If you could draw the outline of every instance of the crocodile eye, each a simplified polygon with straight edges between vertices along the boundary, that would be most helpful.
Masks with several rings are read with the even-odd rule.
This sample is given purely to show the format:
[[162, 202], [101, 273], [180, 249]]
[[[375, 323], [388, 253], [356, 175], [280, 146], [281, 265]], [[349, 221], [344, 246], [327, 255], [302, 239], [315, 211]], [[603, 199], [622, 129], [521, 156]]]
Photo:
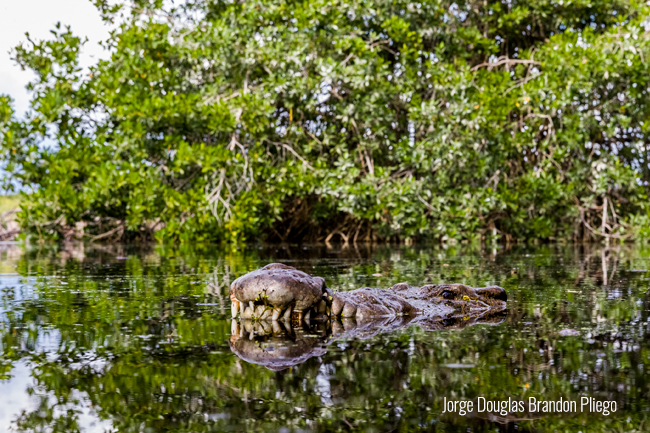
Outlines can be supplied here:
[[443, 298], [447, 299], [451, 299], [454, 298], [454, 293], [448, 290], [444, 290], [442, 294]]

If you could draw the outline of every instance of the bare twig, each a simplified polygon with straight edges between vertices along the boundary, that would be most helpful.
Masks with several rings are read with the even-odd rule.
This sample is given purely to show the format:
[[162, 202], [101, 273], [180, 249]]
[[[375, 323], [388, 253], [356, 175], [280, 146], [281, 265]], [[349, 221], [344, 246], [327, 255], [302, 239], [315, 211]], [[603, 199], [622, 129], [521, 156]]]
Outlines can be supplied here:
[[496, 191], [496, 188], [499, 182], [499, 177], [498, 177], [500, 173], [500, 169], [497, 169], [495, 172], [487, 182], [486, 181], [485, 188], [486, 188], [492, 183], [494, 182], [494, 188]]
[[535, 74], [520, 80], [513, 86], [507, 89], [504, 93], [504, 95], [508, 93], [512, 90], [523, 85], [524, 84], [544, 74], [540, 73], [539, 74]]
[[[236, 91], [225, 97], [225, 94], [217, 95], [212, 95], [205, 98], [202, 103], [204, 105], [208, 105], [212, 103], [224, 101], [224, 102], [230, 99], [237, 97], [241, 95], [240, 91]], [[247, 87], [246, 90], [248, 90]]]
[[339, 234], [343, 239], [345, 244], [348, 244], [349, 240], [349, 237], [339, 230], [334, 230], [328, 235], [325, 241], [327, 243], [329, 243], [331, 239], [335, 234]]
[[118, 226], [111, 230], [102, 234], [96, 236], [90, 239], [90, 243], [110, 236], [118, 232], [119, 230], [119, 232], [123, 231], [124, 227], [124, 223], [120, 222]]
[[471, 68], [471, 72], [479, 69], [479, 68], [487, 66], [488, 67], [488, 71], [492, 69], [502, 65], [525, 64], [531, 64], [540, 65], [541, 63], [533, 60], [519, 59], [511, 59], [504, 56], [498, 57], [496, 62], [488, 62], [482, 63]]
[[321, 140], [320, 140], [313, 134], [309, 131], [306, 131], [309, 136], [311, 137], [317, 142], [321, 145], [323, 144]]
[[435, 208], [434, 208], [418, 194], [417, 196], [420, 201], [430, 210], [434, 212], [436, 211]]
[[211, 211], [213, 215], [217, 220], [218, 224], [222, 224], [222, 220], [219, 214], [218, 207], [219, 209], [219, 201], [224, 205], [224, 218], [228, 218], [232, 215], [229, 204], [229, 200], [227, 201], [222, 197], [221, 193], [224, 186], [230, 191], [230, 189], [225, 179], [226, 175], [226, 168], [220, 170], [220, 177], [218, 185], [207, 195], [206, 199], [208, 202]]
[[592, 233], [599, 236], [608, 237], [618, 239], [622, 239], [624, 240], [629, 238], [629, 235], [619, 235], [611, 233], [607, 234], [608, 233], [603, 233], [595, 229], [586, 221], [585, 216], [585, 211], [583, 207], [578, 204], [578, 208], [580, 212], [580, 219], [584, 226]]
[[270, 142], [269, 143], [279, 146], [281, 146], [290, 152], [297, 158], [305, 165], [309, 168], [313, 170], [314, 168], [302, 157], [289, 145], [285, 143], [268, 141]]
[[345, 66], [346, 63], [351, 59], [356, 57], [357, 56], [352, 53], [351, 52], [343, 61], [340, 65], [341, 67]]
[[604, 200], [603, 206], [602, 207], [603, 211], [602, 218], [601, 229], [602, 235], [606, 237], [606, 238], [610, 237], [606, 234], [607, 218], [607, 197], [605, 196], [603, 200]]

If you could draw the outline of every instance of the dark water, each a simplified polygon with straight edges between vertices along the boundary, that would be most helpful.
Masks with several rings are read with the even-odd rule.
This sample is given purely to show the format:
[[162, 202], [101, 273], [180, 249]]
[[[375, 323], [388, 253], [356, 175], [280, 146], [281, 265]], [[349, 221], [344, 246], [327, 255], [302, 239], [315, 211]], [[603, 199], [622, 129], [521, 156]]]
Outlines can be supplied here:
[[[562, 431], [647, 431], [650, 385], [645, 369], [650, 367], [648, 273], [650, 251], [633, 247], [525, 247], [489, 249], [380, 247], [269, 247], [226, 250], [213, 247], [155, 248], [97, 247], [44, 248], [25, 251], [12, 246], [0, 246], [1, 334], [0, 377], [0, 431], [183, 432], [261, 430], [266, 431]], [[504, 322], [428, 331], [413, 327], [364, 339], [324, 340], [311, 357], [292, 367], [277, 372], [242, 360], [230, 350], [231, 327], [228, 285], [236, 277], [276, 260], [326, 278], [328, 286], [341, 291], [363, 286], [386, 287], [401, 281], [417, 284], [461, 281], [474, 286], [501, 285], [509, 292], [508, 312]], [[442, 414], [444, 399], [478, 401], [479, 396], [489, 400], [574, 400], [584, 397], [617, 402], [616, 413], [538, 413], [527, 411], [503, 415], [475, 412], [466, 416]]]

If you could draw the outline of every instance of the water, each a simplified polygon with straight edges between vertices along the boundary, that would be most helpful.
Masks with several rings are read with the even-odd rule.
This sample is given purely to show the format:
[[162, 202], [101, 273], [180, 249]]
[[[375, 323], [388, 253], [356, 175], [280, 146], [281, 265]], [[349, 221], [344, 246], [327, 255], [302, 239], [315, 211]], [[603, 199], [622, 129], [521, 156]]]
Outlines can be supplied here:
[[[590, 246], [485, 249], [426, 247], [250, 247], [230, 250], [213, 247], [77, 247], [22, 250], [13, 246], [0, 246], [0, 351], [0, 431], [185, 432], [259, 430], [268, 431], [511, 431], [645, 431], [648, 421], [650, 382], [645, 370], [650, 365], [649, 306], [650, 250], [627, 246], [609, 248]], [[330, 287], [343, 291], [363, 286], [386, 287], [403, 280], [412, 284], [462, 282], [475, 286], [500, 285], [508, 290], [508, 314], [501, 323], [458, 326], [429, 332], [413, 327], [366, 338], [330, 339], [318, 329], [303, 331], [303, 338], [323, 338], [310, 353], [292, 367], [277, 371], [241, 359], [230, 350], [231, 326], [227, 286], [235, 277], [277, 260], [325, 278]], [[505, 413], [442, 414], [444, 399], [478, 401], [480, 396], [490, 401], [539, 399], [580, 401], [583, 396], [617, 403], [617, 411], [606, 416], [599, 413]]]

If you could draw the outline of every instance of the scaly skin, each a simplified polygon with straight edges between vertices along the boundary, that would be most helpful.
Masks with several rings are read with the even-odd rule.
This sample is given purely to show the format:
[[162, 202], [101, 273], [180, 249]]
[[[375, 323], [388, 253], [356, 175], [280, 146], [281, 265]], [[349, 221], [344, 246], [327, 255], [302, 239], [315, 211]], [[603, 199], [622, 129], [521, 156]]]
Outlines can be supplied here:
[[353, 318], [358, 322], [365, 322], [388, 317], [406, 316], [410, 317], [423, 316], [428, 318], [441, 317], [449, 317], [455, 314], [477, 317], [493, 312], [505, 309], [507, 297], [505, 290], [497, 286], [474, 288], [461, 284], [439, 285], [427, 285], [420, 287], [412, 287], [405, 283], [399, 283], [388, 289], [362, 288], [347, 292], [335, 293], [327, 287], [323, 278], [311, 276], [290, 266], [274, 263], [240, 277], [233, 282], [230, 288], [233, 319], [239, 314], [241, 319], [276, 322], [283, 321], [300, 324], [311, 320], [324, 321], [334, 318]]
[[230, 345], [232, 351], [245, 361], [262, 365], [273, 370], [282, 370], [303, 362], [312, 357], [322, 355], [326, 350], [325, 345], [342, 338], [369, 338], [378, 334], [417, 325], [426, 330], [461, 328], [478, 324], [496, 324], [504, 321], [507, 296], [504, 289], [497, 286], [474, 288], [460, 284], [413, 287], [401, 282], [388, 289], [362, 288], [347, 292], [335, 293], [327, 287], [323, 278], [313, 277], [284, 264], [271, 264], [236, 279], [230, 287], [233, 319], [241, 318], [232, 322]]

